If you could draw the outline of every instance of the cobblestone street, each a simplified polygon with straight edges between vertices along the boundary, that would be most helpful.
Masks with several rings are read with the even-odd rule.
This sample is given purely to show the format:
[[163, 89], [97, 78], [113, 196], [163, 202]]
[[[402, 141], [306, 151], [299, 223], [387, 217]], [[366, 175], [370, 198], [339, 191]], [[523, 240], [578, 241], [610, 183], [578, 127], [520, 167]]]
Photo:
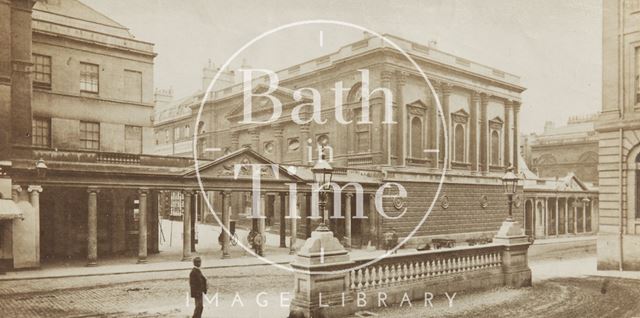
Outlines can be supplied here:
[[[500, 289], [475, 293], [457, 293], [451, 308], [445, 295], [434, 295], [433, 307], [425, 307], [423, 301], [414, 301], [411, 307], [406, 304], [375, 311], [374, 315], [381, 317], [614, 317], [640, 317], [640, 281], [636, 278], [619, 278], [599, 276], [586, 276], [593, 272], [595, 261], [594, 256], [572, 255], [571, 258], [549, 259], [533, 261], [531, 265], [534, 277], [534, 288], [516, 289]], [[47, 279], [8, 281], [0, 281], [0, 317], [187, 317], [193, 309], [193, 303], [186, 304], [188, 287], [186, 270], [155, 273], [143, 273]], [[284, 295], [285, 306], [281, 306], [281, 293], [292, 293], [292, 274], [271, 266], [250, 266], [246, 267], [205, 269], [204, 273], [210, 280], [210, 298], [218, 291], [218, 305], [205, 303], [205, 317], [287, 317], [289, 295]], [[266, 307], [259, 307], [257, 298], [262, 305], [266, 303]], [[240, 297], [234, 302], [236, 291]]]
[[[47, 279], [24, 281], [4, 281], [0, 283], [0, 317], [6, 317], [144, 317], [186, 317], [193, 309], [193, 301], [186, 305], [188, 288], [188, 271], [175, 271], [171, 272], [127, 274], [57, 279]], [[205, 304], [205, 317], [286, 317], [288, 309], [280, 306], [280, 292], [289, 292], [291, 288], [292, 274], [270, 266], [247, 267], [203, 270], [210, 282], [210, 296], [218, 292], [219, 307]], [[261, 292], [268, 293], [259, 298], [261, 302], [268, 302], [268, 308], [261, 308], [257, 305], [256, 295]], [[242, 304], [238, 301], [231, 307], [236, 292], [239, 293]]]

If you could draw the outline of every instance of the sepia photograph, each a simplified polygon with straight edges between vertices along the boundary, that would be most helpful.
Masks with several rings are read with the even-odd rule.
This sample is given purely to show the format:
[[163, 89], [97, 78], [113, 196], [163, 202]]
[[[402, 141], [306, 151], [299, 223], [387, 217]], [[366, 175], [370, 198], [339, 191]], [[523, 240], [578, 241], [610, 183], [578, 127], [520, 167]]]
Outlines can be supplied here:
[[429, 317], [640, 318], [640, 0], [273, 0], [0, 0], [0, 318], [59, 318], [244, 317], [287, 318]]

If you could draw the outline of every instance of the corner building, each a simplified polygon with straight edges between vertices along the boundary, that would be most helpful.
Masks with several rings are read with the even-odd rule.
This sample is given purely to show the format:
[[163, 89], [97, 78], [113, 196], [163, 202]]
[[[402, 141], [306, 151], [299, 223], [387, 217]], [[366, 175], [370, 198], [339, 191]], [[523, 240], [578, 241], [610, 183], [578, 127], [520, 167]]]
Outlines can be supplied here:
[[[195, 116], [202, 100], [203, 93], [184, 99], [178, 107], [192, 107], [191, 121], [197, 128], [199, 158], [215, 159], [243, 148], [250, 148], [273, 162], [310, 168], [318, 158], [317, 144], [326, 144], [332, 148], [332, 164], [338, 175], [366, 176], [364, 204], [366, 219], [341, 219], [331, 219], [331, 227], [340, 239], [348, 236], [354, 247], [372, 245], [380, 247], [382, 234], [395, 228], [401, 238], [409, 235], [423, 216], [436, 195], [442, 169], [448, 169], [444, 183], [430, 216], [408, 244], [415, 246], [438, 237], [462, 241], [474, 238], [490, 238], [507, 215], [507, 199], [501, 183], [506, 167], [512, 164], [518, 169], [518, 127], [522, 88], [517, 76], [423, 45], [390, 35], [385, 35], [411, 55], [428, 76], [442, 105], [444, 124], [439, 115], [435, 98], [422, 76], [404, 56], [379, 38], [365, 35], [363, 39], [342, 47], [336, 52], [278, 71], [279, 87], [272, 95], [282, 101], [283, 113], [276, 121], [265, 124], [240, 124], [243, 117], [243, 84], [232, 85], [211, 93], [202, 111], [201, 122], [195, 123]], [[311, 123], [301, 126], [292, 121], [291, 112], [296, 105], [311, 102], [311, 96], [305, 95], [297, 102], [293, 97], [293, 91], [303, 87], [310, 87], [320, 91], [324, 124]], [[361, 69], [369, 70], [370, 89], [387, 88], [393, 93], [392, 114], [395, 124], [384, 124], [384, 95], [378, 91], [370, 96], [370, 124], [356, 124], [362, 115]], [[396, 216], [406, 207], [408, 212], [401, 218], [393, 220], [380, 217], [373, 204], [375, 192], [385, 182], [399, 182], [409, 191], [406, 200], [383, 200], [384, 209], [390, 216]], [[273, 107], [266, 97], [254, 97], [252, 113], [254, 121], [265, 121], [272, 116]], [[333, 87], [340, 80], [348, 92], [343, 94], [343, 116], [350, 124], [341, 124], [336, 120]], [[184, 126], [184, 112], [175, 112], [182, 114], [177, 124], [168, 119], [155, 126], [157, 136], [163, 138]], [[346, 217], [345, 210], [355, 211], [355, 198], [352, 187], [346, 187], [341, 194], [341, 215]], [[245, 194], [231, 193], [232, 211], [245, 211], [250, 199]], [[315, 227], [315, 221], [304, 218], [298, 228], [299, 235], [305, 238]], [[302, 217], [308, 216], [310, 211], [309, 192], [299, 196]], [[262, 77], [255, 80], [254, 92], [265, 92], [269, 80]], [[278, 224], [278, 212], [270, 213], [267, 207], [267, 224]], [[520, 220], [524, 216], [519, 203], [514, 215]], [[311, 117], [311, 107], [306, 107], [305, 119]], [[333, 200], [329, 200], [329, 214], [333, 213]], [[521, 186], [515, 200], [522, 200]], [[445, 147], [450, 148], [449, 156], [445, 159]], [[340, 185], [357, 179], [345, 178]], [[277, 197], [278, 193], [267, 193], [268, 197]], [[215, 152], [206, 150], [210, 148], [220, 148]]]
[[598, 246], [598, 269], [611, 270], [640, 270], [640, 190], [640, 31], [640, 0], [625, 0], [623, 1], [603, 1], [603, 91], [602, 112], [597, 121], [596, 128], [599, 138], [599, 194], [600, 208]]

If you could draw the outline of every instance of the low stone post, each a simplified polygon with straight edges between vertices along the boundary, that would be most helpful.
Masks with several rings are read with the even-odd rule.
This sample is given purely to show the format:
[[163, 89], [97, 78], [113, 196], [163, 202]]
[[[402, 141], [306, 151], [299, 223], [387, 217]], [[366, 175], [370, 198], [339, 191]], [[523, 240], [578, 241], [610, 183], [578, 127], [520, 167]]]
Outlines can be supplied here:
[[348, 253], [330, 231], [314, 231], [301, 248], [291, 266], [296, 270], [294, 277], [294, 296], [289, 309], [297, 314], [303, 314], [305, 318], [334, 317], [342, 317], [351, 314], [355, 305], [353, 297], [349, 294], [350, 279], [349, 272], [345, 270], [353, 265]]
[[531, 286], [531, 271], [528, 265], [528, 249], [530, 244], [524, 231], [518, 222], [514, 221], [504, 221], [498, 232], [494, 238], [494, 243], [506, 246], [502, 253], [502, 260], [505, 286], [516, 288]]

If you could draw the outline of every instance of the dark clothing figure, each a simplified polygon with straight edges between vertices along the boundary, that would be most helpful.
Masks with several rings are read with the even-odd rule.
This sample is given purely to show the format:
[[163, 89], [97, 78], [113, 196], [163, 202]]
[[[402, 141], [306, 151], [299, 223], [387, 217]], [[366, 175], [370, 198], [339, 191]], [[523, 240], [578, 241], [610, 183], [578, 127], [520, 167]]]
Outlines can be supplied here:
[[194, 318], [200, 318], [202, 314], [203, 310], [203, 294], [207, 294], [207, 281], [206, 279], [198, 267], [194, 267], [191, 272], [189, 277], [190, 289], [191, 297], [194, 298], [195, 304], [195, 309], [193, 315]]

